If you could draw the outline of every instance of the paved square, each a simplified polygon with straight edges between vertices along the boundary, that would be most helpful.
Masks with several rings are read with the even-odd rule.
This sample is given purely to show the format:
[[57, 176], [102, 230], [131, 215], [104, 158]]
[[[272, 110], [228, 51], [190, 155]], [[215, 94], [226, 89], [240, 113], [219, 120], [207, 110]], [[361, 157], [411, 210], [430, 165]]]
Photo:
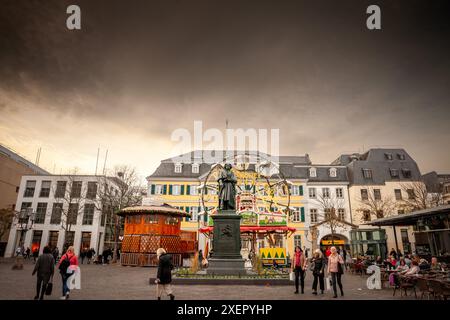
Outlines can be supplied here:
[[[119, 265], [89, 265], [85, 264], [80, 266], [81, 270], [81, 290], [73, 290], [69, 299], [84, 300], [131, 300], [135, 299], [144, 300], [155, 299], [155, 285], [149, 285], [149, 278], [156, 275], [156, 268], [126, 267]], [[332, 299], [332, 293], [326, 291], [324, 295], [315, 296], [311, 292], [312, 274], [308, 271], [305, 281], [305, 294], [294, 294], [294, 286], [250, 286], [178, 285], [174, 286], [174, 292], [177, 300], [203, 300], [207, 299], [216, 300], [248, 300], [253, 299], [257, 300], [272, 299], [327, 300]], [[0, 258], [0, 299], [7, 300], [15, 300], [20, 299], [29, 300], [35, 297], [36, 277], [31, 275], [34, 265], [32, 261], [26, 261], [23, 270], [11, 270], [15, 259], [8, 259]], [[370, 290], [366, 288], [366, 276], [346, 274], [342, 277], [345, 296], [337, 299], [356, 299], [363, 300], [372, 299], [376, 300], [383, 299], [414, 299], [414, 295], [401, 298], [399, 291], [393, 298], [392, 289]], [[45, 299], [57, 300], [62, 294], [60, 273], [55, 273], [53, 294]]]

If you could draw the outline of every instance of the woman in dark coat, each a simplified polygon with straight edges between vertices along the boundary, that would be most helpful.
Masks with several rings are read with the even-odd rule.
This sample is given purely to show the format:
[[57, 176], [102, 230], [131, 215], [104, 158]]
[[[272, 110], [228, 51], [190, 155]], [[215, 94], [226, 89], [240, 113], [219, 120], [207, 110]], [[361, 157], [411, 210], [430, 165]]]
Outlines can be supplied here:
[[35, 265], [32, 275], [37, 274], [37, 279], [36, 296], [33, 298], [36, 300], [38, 299], [43, 300], [44, 294], [46, 290], [48, 284], [52, 278], [54, 273], [54, 267], [55, 263], [54, 258], [49, 247], [47, 245], [43, 250], [43, 255], [39, 256]]
[[175, 296], [173, 294], [171, 283], [172, 278], [171, 276], [171, 272], [173, 268], [172, 259], [171, 255], [167, 254], [163, 248], [159, 248], [157, 251], [157, 256], [159, 261], [157, 275], [157, 279], [154, 281], [157, 285], [157, 296], [158, 300], [161, 300], [161, 296], [164, 290], [170, 298], [170, 300], [174, 300]]
[[312, 265], [312, 270], [314, 278], [312, 287], [313, 291], [313, 294], [317, 295], [317, 287], [318, 281], [322, 295], [324, 292], [324, 274], [325, 264], [326, 266], [325, 260], [320, 249], [316, 249], [318, 250], [315, 250], [314, 255], [311, 261]]

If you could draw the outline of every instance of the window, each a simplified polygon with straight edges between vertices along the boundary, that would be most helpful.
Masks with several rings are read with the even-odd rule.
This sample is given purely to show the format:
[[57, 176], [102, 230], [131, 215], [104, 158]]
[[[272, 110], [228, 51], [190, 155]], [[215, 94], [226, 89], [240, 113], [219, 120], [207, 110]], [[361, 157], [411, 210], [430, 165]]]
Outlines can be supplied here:
[[52, 212], [51, 217], [50, 224], [60, 224], [61, 222], [61, 218], [63, 206], [63, 203], [53, 203]]
[[199, 164], [192, 164], [192, 173], [199, 173]]
[[402, 243], [409, 243], [408, 230], [406, 229], [401, 229], [401, 235]]
[[191, 215], [191, 220], [194, 221], [198, 221], [198, 207], [194, 206], [195, 207], [191, 207], [190, 206], [189, 211]]
[[74, 243], [75, 231], [66, 231], [65, 234], [65, 247], [73, 246]]
[[34, 195], [35, 188], [36, 184], [36, 181], [26, 181], [26, 186], [24, 194], [24, 197], [33, 197]]
[[398, 178], [399, 176], [399, 170], [397, 169], [390, 169], [390, 174], [392, 178]]
[[42, 236], [43, 232], [42, 230], [34, 230], [33, 232], [32, 243], [32, 247], [37, 247], [38, 251], [40, 249]]
[[158, 222], [157, 215], [153, 214], [147, 214], [145, 215], [144, 216], [144, 224], [157, 224]]
[[413, 200], [417, 197], [415, 197], [415, 193], [413, 189], [407, 189], [408, 197], [409, 200]]
[[402, 196], [401, 189], [394, 189], [395, 197], [396, 200], [402, 200]]
[[383, 218], [384, 216], [384, 211], [382, 210], [377, 210], [376, 213], [377, 219]]
[[77, 219], [79, 207], [79, 204], [77, 203], [70, 203], [69, 206], [67, 217], [68, 224], [77, 224]]
[[28, 211], [32, 212], [31, 208], [32, 204], [31, 202], [23, 202], [21, 205], [20, 215], [19, 219], [19, 223], [26, 222], [27, 222], [27, 215]]
[[72, 182], [71, 197], [73, 198], [77, 198], [81, 197], [82, 181], [74, 181]]
[[291, 195], [296, 196], [300, 195], [299, 194], [299, 190], [298, 186], [294, 185], [292, 185], [290, 186], [291, 194]]
[[335, 168], [330, 168], [329, 171], [329, 176], [332, 177], [337, 177], [337, 169]]
[[341, 188], [336, 188], [336, 196], [337, 198], [341, 198], [342, 200], [343, 196], [343, 189]]
[[141, 215], [128, 215], [126, 219], [126, 222], [129, 224], [140, 224], [141, 222], [141, 217], [142, 219]]
[[407, 169], [402, 169], [402, 173], [405, 179], [406, 178], [411, 178], [411, 170]]
[[330, 189], [328, 188], [322, 188], [322, 192], [323, 198], [330, 198]]
[[338, 211], [338, 219], [341, 220], [345, 221], [345, 209], [341, 208], [339, 208]]
[[405, 160], [405, 155], [403, 154], [397, 154], [398, 159], [401, 160]]
[[309, 188], [309, 198], [316, 198], [316, 188]]
[[368, 190], [366, 189], [361, 189], [361, 198], [364, 202], [364, 200], [368, 200]]
[[381, 190], [379, 189], [375, 189], [373, 190], [374, 194], [374, 199], [377, 200], [381, 200]]
[[198, 195], [198, 193], [197, 186], [195, 185], [191, 185], [189, 186], [188, 184], [188, 194], [193, 195]]
[[85, 196], [89, 199], [95, 199], [97, 194], [97, 183], [95, 182], [88, 182], [87, 195]]
[[329, 208], [325, 208], [324, 211], [324, 216], [325, 220], [331, 220], [332, 216], [332, 210]]
[[445, 192], [444, 190], [444, 193], [450, 193], [450, 185], [446, 185], [444, 188]]
[[46, 213], [47, 209], [47, 203], [38, 203], [35, 218], [35, 223], [38, 224], [44, 224], [45, 220]]
[[92, 225], [94, 216], [95, 206], [94, 204], [85, 204], [84, 207], [84, 211], [82, 223], [84, 225]]
[[317, 177], [317, 173], [316, 168], [310, 168], [309, 171], [309, 176], [312, 177]]
[[42, 181], [41, 186], [40, 194], [39, 197], [46, 198], [48, 198], [50, 193], [51, 181]]
[[153, 188], [153, 186], [155, 187], [155, 191], [154, 194], [160, 195], [164, 194], [165, 185], [152, 185]]
[[182, 173], [182, 164], [175, 164], [175, 173]]
[[294, 248], [299, 247], [300, 249], [302, 244], [301, 241], [301, 236], [299, 235], [295, 235], [294, 238]]
[[[181, 191], [181, 186], [179, 185], [170, 185], [169, 188], [169, 194], [176, 195], [180, 195]], [[171, 192], [170, 190], [171, 188]]]
[[310, 209], [310, 215], [311, 223], [317, 223], [318, 221], [317, 209]]
[[168, 216], [167, 218], [166, 216], [165, 223], [167, 225], [178, 225], [179, 220], [177, 219], [179, 218], [173, 217]]
[[392, 153], [385, 153], [385, 158], [388, 160], [393, 160], [393, 156]]
[[292, 218], [292, 222], [299, 222], [301, 221], [300, 212], [300, 208], [298, 207], [294, 207], [293, 209]]
[[364, 210], [363, 213], [363, 220], [364, 222], [368, 222], [371, 221], [371, 215], [369, 210]]
[[365, 179], [372, 179], [372, 170], [370, 169], [362, 169], [363, 171], [363, 175]]
[[49, 231], [48, 247], [49, 246], [51, 248], [55, 248], [57, 246], [58, 242], [59, 232], [57, 231]]
[[67, 181], [57, 181], [57, 185], [55, 193], [55, 198], [63, 198], [65, 197], [65, 193], [66, 189]]

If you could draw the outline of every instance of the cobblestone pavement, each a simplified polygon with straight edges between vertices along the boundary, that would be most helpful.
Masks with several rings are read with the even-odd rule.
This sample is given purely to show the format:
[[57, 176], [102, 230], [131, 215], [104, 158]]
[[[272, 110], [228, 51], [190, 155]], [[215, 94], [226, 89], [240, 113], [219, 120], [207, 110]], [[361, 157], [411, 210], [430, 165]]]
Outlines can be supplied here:
[[[118, 265], [89, 265], [85, 264], [80, 266], [81, 270], [81, 290], [73, 290], [69, 299], [104, 300], [155, 299], [156, 285], [149, 285], [148, 279], [156, 273], [156, 268], [125, 267]], [[233, 299], [244, 300], [253, 299], [257, 300], [270, 299], [289, 299], [310, 300], [333, 299], [331, 292], [316, 296], [311, 293], [312, 276], [309, 271], [305, 279], [305, 294], [294, 294], [294, 286], [263, 286], [191, 285], [187, 286], [181, 285], [174, 286], [174, 293], [177, 300], [203, 300], [207, 299], [216, 300], [229, 300]], [[32, 261], [26, 261], [23, 270], [12, 270], [14, 259], [0, 258], [0, 300], [34, 299], [36, 283], [36, 277], [31, 275], [34, 265]], [[346, 274], [343, 277], [343, 283], [345, 296], [337, 299], [377, 300], [382, 299], [413, 299], [413, 295], [401, 298], [399, 292], [393, 298], [392, 289], [370, 290], [366, 288], [366, 276]], [[60, 274], [55, 273], [53, 294], [45, 299], [58, 299], [62, 294]]]

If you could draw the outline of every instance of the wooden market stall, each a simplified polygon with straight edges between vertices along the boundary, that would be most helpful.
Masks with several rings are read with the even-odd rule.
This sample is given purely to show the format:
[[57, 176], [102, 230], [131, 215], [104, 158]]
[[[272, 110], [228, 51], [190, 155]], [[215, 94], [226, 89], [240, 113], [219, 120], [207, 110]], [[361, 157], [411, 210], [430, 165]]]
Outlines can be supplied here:
[[174, 265], [178, 266], [182, 264], [182, 260], [184, 256], [194, 253], [197, 248], [196, 232], [182, 231], [180, 228], [182, 218], [190, 215], [165, 203], [160, 205], [150, 205], [130, 207], [124, 209], [120, 211], [119, 215], [125, 217], [124, 235], [122, 245], [121, 264], [128, 266], [157, 266], [156, 252], [158, 248], [163, 248], [172, 255]]

